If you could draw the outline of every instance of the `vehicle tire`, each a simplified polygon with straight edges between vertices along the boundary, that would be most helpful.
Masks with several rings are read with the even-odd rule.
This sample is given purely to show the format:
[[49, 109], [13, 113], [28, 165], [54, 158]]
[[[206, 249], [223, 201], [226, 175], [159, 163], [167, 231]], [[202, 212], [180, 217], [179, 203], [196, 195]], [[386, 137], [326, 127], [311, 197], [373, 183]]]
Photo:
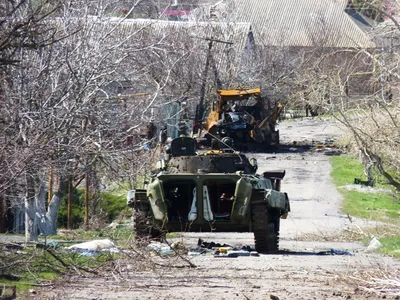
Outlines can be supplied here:
[[137, 244], [142, 244], [147, 243], [151, 240], [156, 240], [161, 241], [165, 240], [166, 232], [154, 226], [153, 222], [153, 218], [150, 212], [150, 209], [148, 205], [141, 203], [137, 203], [134, 209], [133, 216], [133, 226], [135, 234], [135, 239]]
[[269, 254], [278, 252], [279, 248], [279, 220], [280, 222], [278, 211], [274, 210], [268, 211], [268, 210], [265, 204], [260, 204], [256, 205], [252, 205], [252, 221], [255, 243], [255, 248], [257, 252]]
[[137, 239], [148, 237], [151, 237], [151, 228], [150, 223], [151, 219], [149, 215], [148, 209], [149, 208], [143, 205], [140, 205], [140, 207], [136, 206], [133, 211], [133, 228]]

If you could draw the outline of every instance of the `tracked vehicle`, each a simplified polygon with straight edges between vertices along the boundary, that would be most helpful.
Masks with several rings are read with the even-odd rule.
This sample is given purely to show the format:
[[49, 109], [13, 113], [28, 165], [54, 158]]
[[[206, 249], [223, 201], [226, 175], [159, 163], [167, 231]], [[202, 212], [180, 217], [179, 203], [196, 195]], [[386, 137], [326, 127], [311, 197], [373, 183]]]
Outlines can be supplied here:
[[236, 232], [254, 232], [256, 250], [261, 253], [273, 253], [278, 251], [280, 219], [285, 218], [290, 210], [289, 200], [287, 194], [280, 191], [280, 184], [286, 171], [268, 171], [260, 175], [256, 174], [257, 168], [257, 163], [255, 159], [250, 160], [243, 154], [230, 150], [211, 150], [200, 153], [196, 151], [196, 140], [188, 137], [180, 137], [173, 140], [167, 152], [169, 157], [161, 162], [158, 169], [154, 172], [146, 186], [128, 192], [128, 205], [134, 209], [134, 224], [137, 237], [161, 238], [169, 231]]

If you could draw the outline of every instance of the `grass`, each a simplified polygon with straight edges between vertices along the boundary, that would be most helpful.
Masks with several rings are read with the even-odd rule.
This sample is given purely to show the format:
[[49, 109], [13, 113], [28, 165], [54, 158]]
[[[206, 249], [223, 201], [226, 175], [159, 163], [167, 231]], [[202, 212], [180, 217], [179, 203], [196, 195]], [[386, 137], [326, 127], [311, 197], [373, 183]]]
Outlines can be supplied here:
[[382, 237], [378, 240], [384, 245], [383, 253], [394, 256], [394, 257], [399, 258], [400, 258], [400, 236], [397, 236], [393, 237]]
[[[18, 296], [23, 298], [24, 293], [31, 289], [35, 289], [35, 286], [45, 285], [55, 280], [62, 278], [63, 275], [72, 274], [76, 274], [83, 275], [89, 273], [94, 273], [101, 269], [108, 262], [115, 259], [118, 255], [106, 252], [101, 252], [94, 256], [83, 256], [78, 252], [70, 252], [60, 248], [47, 250], [42, 248], [35, 248], [30, 246], [23, 248], [20, 252], [12, 251], [3, 251], [0, 255], [1, 264], [0, 265], [0, 286], [16, 286]], [[3, 275], [8, 275], [19, 276], [18, 280], [7, 279]]]
[[[338, 188], [343, 197], [342, 212], [348, 215], [386, 223], [393, 225], [400, 225], [399, 219], [400, 215], [400, 199], [393, 193], [391, 187], [386, 185], [383, 178], [377, 176], [377, 181], [376, 188], [380, 188], [382, 192], [373, 193], [368, 191], [364, 192], [356, 190], [345, 190], [343, 186], [354, 184], [354, 178], [360, 178], [365, 181], [364, 170], [362, 165], [357, 159], [347, 156], [336, 156], [331, 158], [332, 171], [331, 174], [334, 183]], [[392, 255], [400, 259], [400, 253], [396, 252], [400, 247], [400, 232], [395, 235], [387, 236], [383, 233], [377, 237], [383, 246], [380, 250], [383, 253]]]

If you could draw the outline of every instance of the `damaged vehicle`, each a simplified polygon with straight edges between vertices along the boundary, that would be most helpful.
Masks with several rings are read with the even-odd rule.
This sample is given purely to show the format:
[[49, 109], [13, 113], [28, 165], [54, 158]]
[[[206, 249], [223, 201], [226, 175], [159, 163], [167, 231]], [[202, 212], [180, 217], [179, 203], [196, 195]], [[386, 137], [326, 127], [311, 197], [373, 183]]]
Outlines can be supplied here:
[[277, 124], [277, 120], [283, 108], [281, 104], [272, 107], [268, 98], [261, 95], [261, 88], [251, 88], [249, 89], [241, 89], [217, 90], [218, 97], [211, 102], [205, 113], [206, 118], [201, 136], [207, 139], [209, 145], [213, 139], [221, 141], [222, 147], [227, 145], [238, 150], [252, 151], [255, 150], [263, 151], [269, 148], [277, 147], [279, 144], [279, 130], [276, 129]]
[[183, 136], [173, 140], [167, 152], [167, 159], [159, 161], [158, 169], [154, 171], [149, 181], [142, 187], [128, 192], [127, 204], [134, 209], [134, 226], [137, 238], [163, 238], [166, 232], [187, 231], [216, 232], [254, 232], [255, 248], [259, 253], [273, 253], [279, 250], [279, 238], [280, 220], [286, 218], [290, 209], [289, 200], [287, 194], [280, 191], [281, 181], [285, 175], [285, 171], [268, 171], [260, 175], [256, 173], [257, 169], [257, 163], [255, 159], [249, 159], [243, 154], [227, 149], [197, 152], [195, 139]]

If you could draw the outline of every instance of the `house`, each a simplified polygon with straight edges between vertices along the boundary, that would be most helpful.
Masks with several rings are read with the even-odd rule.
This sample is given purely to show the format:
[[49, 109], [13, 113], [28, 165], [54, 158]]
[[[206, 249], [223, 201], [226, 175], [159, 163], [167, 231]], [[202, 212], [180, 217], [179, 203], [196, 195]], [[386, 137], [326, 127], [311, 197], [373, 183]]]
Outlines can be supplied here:
[[[300, 0], [296, 1], [288, 0], [233, 0], [229, 1], [221, 1], [210, 7], [210, 10], [217, 16], [219, 21], [225, 20], [231, 22], [247, 22], [251, 24], [257, 43], [270, 46], [312, 47], [316, 46], [340, 48], [363, 47], [367, 48], [374, 47], [374, 43], [370, 40], [368, 36], [356, 23], [346, 11], [348, 4], [348, 0]], [[213, 15], [208, 17], [212, 19]]]
[[[343, 66], [343, 79], [347, 83], [346, 91], [353, 93], [368, 93], [372, 92], [370, 81], [373, 68], [372, 62], [368, 55], [360, 55], [360, 50], [375, 51], [376, 45], [369, 33], [375, 23], [350, 8], [347, 0], [223, 0], [210, 6], [208, 17], [204, 14], [208, 11], [203, 9], [203, 14], [197, 13], [198, 18], [202, 20], [214, 20], [230, 22], [247, 22], [251, 24], [252, 32], [256, 44], [259, 50], [257, 55], [265, 55], [264, 66], [260, 66], [250, 63], [248, 68], [245, 72], [247, 77], [257, 68], [270, 69], [274, 75], [268, 80], [272, 83], [279, 79], [280, 74], [296, 69], [301, 64], [306, 68], [313, 68], [312, 64], [323, 58], [323, 62], [316, 67], [328, 70], [332, 66]], [[355, 74], [370, 74], [365, 76], [348, 77], [346, 73], [351, 72]], [[271, 61], [277, 58], [281, 61]], [[283, 90], [283, 95], [289, 92]], [[256, 70], [257, 74], [263, 70]], [[270, 90], [276, 90], [273, 86]]]

